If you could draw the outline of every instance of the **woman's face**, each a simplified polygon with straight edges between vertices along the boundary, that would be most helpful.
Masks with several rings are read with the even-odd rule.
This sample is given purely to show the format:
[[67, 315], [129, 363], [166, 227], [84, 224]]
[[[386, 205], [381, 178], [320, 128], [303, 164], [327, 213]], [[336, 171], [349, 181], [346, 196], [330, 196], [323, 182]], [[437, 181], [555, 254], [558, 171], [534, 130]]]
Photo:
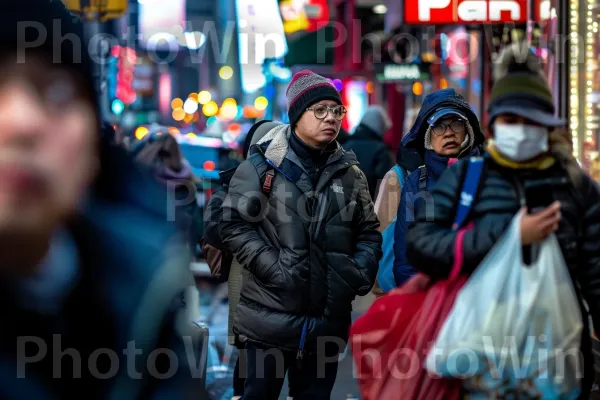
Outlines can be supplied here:
[[96, 112], [83, 83], [74, 73], [57, 64], [53, 64], [42, 59], [28, 56], [26, 63], [19, 64], [13, 60], [0, 61], [0, 235], [14, 233], [35, 235], [55, 227], [69, 214], [74, 211], [84, 192], [92, 180], [98, 165], [97, 144], [98, 132]]

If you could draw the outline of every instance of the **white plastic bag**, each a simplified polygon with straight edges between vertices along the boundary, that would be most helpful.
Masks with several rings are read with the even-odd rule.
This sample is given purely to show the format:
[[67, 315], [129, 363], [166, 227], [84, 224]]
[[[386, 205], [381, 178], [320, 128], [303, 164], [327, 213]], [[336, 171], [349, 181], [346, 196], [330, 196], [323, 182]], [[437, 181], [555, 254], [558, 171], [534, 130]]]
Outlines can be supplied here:
[[556, 237], [552, 235], [542, 242], [537, 260], [529, 266], [523, 263], [520, 235], [520, 214], [516, 215], [506, 233], [475, 271], [457, 296], [454, 306], [426, 359], [426, 368], [431, 372], [444, 376], [461, 377], [472, 398], [517, 398], [517, 393], [523, 398], [566, 399], [577, 398], [580, 391], [579, 380], [584, 376], [581, 364], [580, 343], [583, 326], [582, 315], [571, 279]]

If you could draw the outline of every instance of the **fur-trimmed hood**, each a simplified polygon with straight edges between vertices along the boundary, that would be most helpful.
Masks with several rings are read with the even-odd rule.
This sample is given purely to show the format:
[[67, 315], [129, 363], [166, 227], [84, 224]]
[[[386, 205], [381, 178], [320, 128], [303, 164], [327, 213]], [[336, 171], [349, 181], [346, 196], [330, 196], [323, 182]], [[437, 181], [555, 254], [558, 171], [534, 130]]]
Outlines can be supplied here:
[[277, 168], [281, 165], [289, 150], [289, 141], [291, 134], [291, 126], [288, 124], [282, 124], [272, 129], [257, 142], [257, 145], [261, 145], [270, 142], [265, 152], [265, 157], [271, 161]]

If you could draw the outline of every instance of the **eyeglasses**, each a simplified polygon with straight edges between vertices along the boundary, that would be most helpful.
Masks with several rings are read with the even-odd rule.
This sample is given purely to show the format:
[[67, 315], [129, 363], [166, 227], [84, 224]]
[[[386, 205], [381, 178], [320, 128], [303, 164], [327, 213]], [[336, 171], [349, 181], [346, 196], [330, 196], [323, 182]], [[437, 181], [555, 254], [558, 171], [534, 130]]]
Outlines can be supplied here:
[[438, 123], [432, 126], [432, 131], [435, 135], [440, 136], [445, 134], [449, 127], [452, 132], [457, 133], [464, 132], [466, 128], [465, 121], [463, 120], [455, 120], [448, 124]]
[[329, 112], [331, 112], [333, 117], [337, 120], [340, 121], [343, 119], [347, 111], [344, 106], [340, 105], [332, 107], [329, 107], [325, 105], [318, 105], [305, 109], [308, 110], [312, 110], [316, 118], [322, 120], [326, 118]]

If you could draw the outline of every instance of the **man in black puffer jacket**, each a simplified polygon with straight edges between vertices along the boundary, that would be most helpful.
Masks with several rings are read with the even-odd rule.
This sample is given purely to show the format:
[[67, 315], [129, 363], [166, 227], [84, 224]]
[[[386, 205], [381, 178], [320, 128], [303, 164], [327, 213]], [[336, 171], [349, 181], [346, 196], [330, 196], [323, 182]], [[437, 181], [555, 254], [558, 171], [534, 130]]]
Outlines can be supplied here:
[[[572, 157], [569, 144], [557, 128], [565, 124], [554, 116], [553, 98], [538, 61], [523, 45], [515, 45], [501, 54], [494, 73], [496, 81], [491, 94], [488, 108], [491, 130], [495, 138], [489, 143], [485, 157], [485, 167], [469, 219], [475, 224], [465, 232], [463, 270], [472, 273], [498, 241], [520, 209], [527, 207], [521, 220], [521, 237], [526, 261], [535, 257], [534, 246], [553, 232], [557, 237], [580, 299], [585, 300], [597, 331], [600, 327], [600, 196], [596, 184], [580, 170], [576, 160]], [[433, 189], [434, 219], [423, 209], [417, 213], [416, 222], [409, 229], [407, 237], [407, 256], [418, 269], [435, 278], [447, 277], [454, 261], [454, 241], [457, 234], [451, 230], [467, 165], [463, 160], [447, 170]], [[581, 301], [582, 320], [584, 324], [582, 336], [582, 353], [585, 359], [585, 374], [582, 384], [582, 398], [587, 399], [594, 373], [590, 334], [586, 309]], [[527, 60], [521, 57], [527, 53]]]
[[250, 273], [243, 283], [241, 299], [236, 312], [235, 331], [246, 344], [247, 372], [245, 399], [278, 399], [285, 373], [289, 371], [290, 390], [296, 399], [329, 399], [337, 373], [337, 356], [345, 346], [351, 321], [351, 304], [355, 297], [367, 294], [373, 285], [381, 252], [381, 237], [365, 177], [358, 167], [354, 154], [344, 151], [335, 140], [345, 113], [339, 93], [328, 80], [309, 71], [301, 71], [293, 77], [287, 92], [291, 125], [282, 125], [273, 129], [251, 149], [249, 158], [239, 167], [230, 183], [228, 195], [224, 202], [220, 236], [225, 244]]

